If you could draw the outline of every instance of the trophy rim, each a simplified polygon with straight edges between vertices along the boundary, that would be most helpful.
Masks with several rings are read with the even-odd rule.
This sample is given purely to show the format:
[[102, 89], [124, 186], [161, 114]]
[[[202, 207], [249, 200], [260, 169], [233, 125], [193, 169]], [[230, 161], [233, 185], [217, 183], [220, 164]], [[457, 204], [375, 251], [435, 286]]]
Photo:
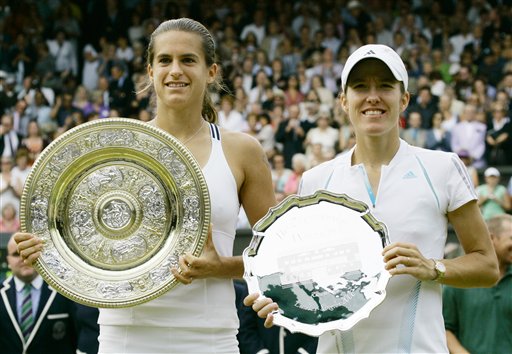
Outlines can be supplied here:
[[[177, 178], [170, 167], [159, 161], [148, 151], [135, 149], [126, 145], [97, 147], [86, 153], [91, 155], [100, 152], [104, 154], [105, 164], [108, 168], [108, 160], [114, 163], [123, 161], [135, 166], [140, 165], [140, 171], [154, 170], [147, 175], [153, 177], [152, 173], [168, 194], [162, 196], [168, 207], [164, 210], [169, 213], [173, 202], [182, 203], [184, 198], [191, 196], [199, 201], [196, 212], [190, 207], [179, 205], [175, 217], [177, 222], [168, 221], [165, 232], [160, 235], [161, 239], [159, 248], [146, 261], [127, 269], [110, 269], [89, 264], [87, 258], [78, 260], [74, 251], [63, 239], [71, 239], [72, 235], [60, 234], [66, 229], [59, 229], [55, 226], [62, 217], [55, 212], [57, 201], [50, 201], [62, 196], [62, 192], [54, 191], [65, 187], [57, 185], [63, 178], [52, 181], [56, 184], [49, 188], [47, 219], [42, 255], [33, 263], [34, 268], [51, 287], [72, 300], [85, 305], [102, 308], [118, 308], [129, 307], [150, 301], [164, 294], [179, 284], [170, 271], [170, 266], [177, 266], [178, 257], [186, 251], [198, 257], [206, 243], [211, 216], [211, 206], [208, 187], [201, 168], [192, 153], [175, 137], [159, 128], [130, 118], [112, 117], [85, 123], [71, 129], [58, 137], [45, 148], [34, 164], [26, 180], [20, 201], [20, 223], [22, 232], [35, 233], [31, 208], [32, 199], [39, 196], [36, 192], [44, 174], [52, 168], [51, 161], [75, 139], [94, 133], [100, 134], [106, 130], [117, 131], [126, 130], [134, 135], [139, 134], [145, 138], [152, 144], [171, 150], [176, 156], [175, 160], [184, 170], [184, 174], [191, 179]], [[134, 292], [134, 296], [124, 294], [110, 297], [94, 294], [84, 294], [77, 284], [70, 286], [70, 281], [56, 274], [55, 267], [48, 264], [47, 260], [65, 263], [71, 273], [76, 273], [75, 278], [85, 277], [88, 282], [97, 281], [107, 287], [131, 285], [152, 275], [156, 267], [161, 272], [168, 271], [163, 280], [159, 278], [159, 283], [144, 290], [147, 284], [140, 284], [141, 288]], [[87, 172], [87, 166], [75, 167], [79, 158], [69, 163], [58, 176], [62, 177], [65, 172], [75, 168], [68, 180]], [[192, 232], [184, 227], [184, 217], [190, 217], [192, 212], [199, 214], [197, 224]], [[151, 165], [144, 160], [145, 156], [150, 156]], [[149, 262], [153, 268], [148, 268]]]
[[[275, 238], [282, 238], [289, 247], [298, 248], [298, 241], [291, 244], [291, 236], [282, 232], [287, 227], [282, 226], [292, 219], [286, 221], [278, 220], [289, 212], [295, 212], [296, 218], [302, 220], [309, 219], [303, 214], [299, 214], [306, 208], [316, 206], [323, 203], [331, 208], [344, 207], [351, 213], [350, 217], [356, 219], [368, 228], [367, 233], [375, 236], [374, 244], [378, 236], [380, 242], [377, 248], [384, 247], [390, 244], [388, 232], [386, 225], [371, 214], [368, 205], [345, 194], [340, 194], [321, 189], [309, 195], [290, 195], [274, 207], [270, 208], [266, 215], [253, 226], [253, 236], [249, 246], [244, 249], [243, 258], [245, 271], [244, 276], [249, 288], [249, 292], [256, 292], [262, 297], [266, 297], [258, 278], [273, 277], [278, 273], [285, 279], [290, 275], [294, 275], [291, 269], [284, 271], [285, 268], [267, 265], [270, 264], [279, 263], [278, 258], [283, 257], [283, 253], [272, 251], [279, 247]], [[274, 311], [274, 324], [284, 327], [293, 333], [298, 332], [317, 337], [326, 332], [332, 330], [346, 331], [353, 327], [361, 320], [368, 317], [373, 310], [385, 299], [386, 293], [385, 288], [391, 276], [383, 264], [376, 266], [380, 270], [372, 276], [375, 281], [374, 291], [368, 301], [348, 318], [341, 318], [327, 322], [307, 323], [291, 317], [284, 311]], [[262, 258], [257, 265], [254, 263], [266, 239], [272, 242], [271, 247], [267, 244], [264, 250], [269, 258]], [[305, 239], [305, 235], [312, 236], [302, 231], [300, 226], [289, 233], [297, 232], [296, 237]], [[277, 287], [288, 288], [294, 284], [303, 284], [304, 279], [296, 282], [282, 283]], [[281, 226], [276, 230], [269, 230], [276, 222]], [[262, 263], [265, 263], [265, 270], [262, 275]], [[301, 252], [293, 257], [299, 260]], [[273, 299], [279, 305], [281, 301]], [[307, 247], [304, 252], [311, 251]], [[276, 283], [272, 282], [272, 286], [276, 287]], [[307, 244], [311, 247], [311, 241]], [[312, 282], [314, 278], [310, 278]]]

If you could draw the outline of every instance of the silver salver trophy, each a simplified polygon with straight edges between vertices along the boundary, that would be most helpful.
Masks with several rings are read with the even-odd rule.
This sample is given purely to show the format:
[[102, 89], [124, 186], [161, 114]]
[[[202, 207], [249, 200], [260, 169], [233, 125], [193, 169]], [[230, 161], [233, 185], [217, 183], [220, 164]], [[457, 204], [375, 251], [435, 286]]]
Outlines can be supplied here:
[[244, 277], [248, 285], [249, 293], [258, 293], [263, 297], [269, 297], [279, 305], [279, 310], [274, 313], [274, 324], [284, 327], [293, 332], [299, 332], [316, 337], [327, 331], [336, 329], [344, 331], [353, 327], [358, 321], [369, 316], [370, 312], [384, 300], [390, 274], [384, 267], [382, 251], [389, 242], [386, 227], [369, 213], [367, 205], [350, 197], [321, 190], [310, 196], [290, 196], [268, 212], [266, 216], [254, 225], [252, 242], [243, 252], [245, 271]]
[[170, 266], [176, 266], [180, 255], [188, 251], [198, 257], [205, 243], [210, 222], [210, 203], [208, 189], [200, 167], [189, 151], [175, 138], [162, 130], [133, 119], [119, 118], [108, 118], [83, 124], [61, 135], [44, 150], [34, 165], [27, 179], [21, 199], [21, 215], [22, 231], [36, 234], [43, 240], [44, 248], [34, 266], [44, 280], [62, 294], [73, 300], [89, 306], [114, 308], [133, 306], [153, 299], [172, 289], [178, 282], [170, 271]]

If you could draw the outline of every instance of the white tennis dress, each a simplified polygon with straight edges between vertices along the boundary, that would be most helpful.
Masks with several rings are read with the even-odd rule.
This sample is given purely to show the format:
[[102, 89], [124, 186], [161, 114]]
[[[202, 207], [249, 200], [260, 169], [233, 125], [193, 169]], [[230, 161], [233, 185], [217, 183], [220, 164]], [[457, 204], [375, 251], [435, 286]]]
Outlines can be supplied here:
[[[382, 166], [378, 194], [374, 196], [363, 164], [352, 165], [351, 160], [354, 149], [305, 173], [302, 180], [301, 195], [308, 195], [319, 189], [325, 189], [337, 193], [344, 193], [355, 199], [365, 202], [376, 219], [385, 223], [388, 229], [390, 241], [414, 243], [426, 258], [442, 259], [447, 235], [448, 213], [477, 198], [465, 166], [456, 154], [424, 149], [412, 146], [401, 139], [399, 149], [388, 166]], [[420, 281], [410, 275], [400, 275], [391, 278], [387, 286], [385, 300], [370, 313], [369, 317], [358, 322], [351, 330], [326, 332], [319, 339], [317, 353], [448, 353], [443, 319], [441, 285], [431, 281]]]
[[[129, 308], [117, 309], [100, 309], [99, 324], [100, 324], [99, 353], [238, 353], [238, 344], [236, 336], [239, 325], [235, 304], [235, 294], [232, 280], [211, 278], [195, 280], [189, 285], [180, 285], [158, 298], [143, 304]], [[223, 153], [219, 129], [216, 125], [210, 124], [212, 147], [210, 158], [203, 170], [209, 189], [212, 211], [213, 239], [217, 252], [222, 256], [232, 256], [237, 218], [240, 207], [237, 192], [236, 182]]]

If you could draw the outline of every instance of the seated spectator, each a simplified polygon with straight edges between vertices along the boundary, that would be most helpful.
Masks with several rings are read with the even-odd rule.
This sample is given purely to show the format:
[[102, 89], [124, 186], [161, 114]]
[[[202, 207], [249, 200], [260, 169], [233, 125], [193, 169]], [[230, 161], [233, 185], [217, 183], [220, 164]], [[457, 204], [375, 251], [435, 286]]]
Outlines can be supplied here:
[[29, 164], [29, 157], [27, 148], [23, 147], [20, 147], [17, 152], [15, 159], [15, 164], [11, 170], [11, 183], [14, 192], [18, 198], [21, 198], [25, 182], [31, 170], [31, 166]]
[[20, 200], [14, 189], [15, 182], [12, 178], [12, 172], [13, 161], [11, 157], [6, 157], [1, 157], [0, 170], [0, 198], [2, 205], [9, 203], [13, 204], [16, 209], [16, 214], [19, 215], [19, 206]]
[[282, 144], [282, 151], [285, 158], [285, 165], [288, 169], [292, 167], [292, 156], [297, 153], [303, 153], [304, 151], [303, 144], [306, 134], [310, 127], [310, 123], [300, 119], [300, 108], [296, 105], [292, 105], [288, 107], [288, 115], [284, 120], [280, 122], [275, 135], [276, 141]]
[[427, 134], [427, 130], [422, 127], [422, 116], [420, 112], [414, 111], [410, 111], [408, 119], [408, 124], [406, 129], [402, 130], [400, 136], [411, 145], [420, 147], [424, 148], [426, 144]]
[[270, 159], [275, 151], [275, 143], [274, 130], [271, 123], [271, 118], [267, 113], [263, 112], [258, 115], [259, 130], [256, 137], [262, 146], [268, 158]]
[[2, 206], [0, 220], [0, 233], [12, 233], [16, 232], [20, 230], [20, 222], [16, 212], [16, 207], [11, 203], [5, 203], [7, 204], [2, 203]]
[[292, 158], [292, 172], [288, 178], [285, 184], [284, 189], [284, 194], [287, 196], [292, 195], [297, 193], [303, 173], [309, 168], [307, 158], [305, 154], [299, 153], [295, 153]]
[[473, 161], [473, 165], [477, 168], [482, 168], [486, 166], [486, 162], [484, 157], [485, 147], [486, 125], [476, 120], [476, 114], [477, 114], [475, 106], [467, 104], [464, 108], [462, 113], [459, 117], [459, 121], [452, 129], [451, 133], [452, 137], [451, 142], [451, 151], [460, 151], [464, 150], [469, 152]]
[[[314, 148], [318, 143], [320, 146], [320, 154], [327, 159], [333, 158], [335, 154], [336, 144], [339, 138], [339, 130], [331, 126], [331, 116], [329, 111], [319, 111], [316, 122], [316, 127], [309, 129], [304, 143], [306, 152], [309, 160], [312, 157]], [[318, 159], [321, 156], [317, 156]]]
[[490, 165], [503, 165], [512, 164], [512, 124], [509, 117], [506, 116], [506, 109], [501, 104], [497, 103], [493, 105], [492, 115], [492, 119], [488, 127], [486, 138], [487, 147], [486, 151], [487, 161]]
[[292, 170], [285, 167], [285, 161], [284, 156], [280, 153], [275, 153], [272, 158], [271, 171], [272, 178], [274, 190], [276, 196], [276, 200], [279, 202], [284, 199], [285, 195], [284, 190], [285, 185], [288, 179], [292, 172]]
[[218, 112], [218, 118], [219, 126], [225, 129], [233, 131], [237, 131], [241, 132], [247, 130], [247, 123], [242, 114], [234, 109], [234, 98], [230, 95], [225, 95], [221, 98], [220, 109]]
[[422, 119], [422, 123], [421, 127], [425, 129], [431, 128], [432, 118], [434, 113], [438, 111], [438, 98], [432, 94], [429, 86], [421, 86], [415, 99], [411, 99], [411, 103], [406, 112], [420, 112]]
[[497, 215], [503, 214], [510, 209], [510, 201], [507, 195], [506, 187], [500, 184], [500, 171], [494, 167], [488, 167], [484, 173], [485, 183], [477, 187], [476, 191], [478, 195], [478, 205], [480, 206], [482, 214], [485, 220], [487, 220]]
[[[27, 135], [22, 141], [22, 145], [28, 150], [29, 164], [32, 165], [39, 156], [44, 149], [49, 143], [48, 139], [43, 136], [41, 130], [37, 121], [32, 119], [27, 126]], [[49, 133], [53, 132], [55, 130], [50, 130]]]
[[443, 117], [441, 112], [436, 112], [432, 119], [432, 129], [427, 130], [425, 147], [432, 150], [451, 151], [451, 134], [449, 131], [445, 131], [442, 126]]

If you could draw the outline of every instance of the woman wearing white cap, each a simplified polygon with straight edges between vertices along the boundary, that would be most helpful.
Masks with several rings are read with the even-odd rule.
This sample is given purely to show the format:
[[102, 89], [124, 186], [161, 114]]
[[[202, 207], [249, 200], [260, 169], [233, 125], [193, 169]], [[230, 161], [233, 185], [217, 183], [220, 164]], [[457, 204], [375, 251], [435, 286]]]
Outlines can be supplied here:
[[498, 169], [494, 167], [488, 167], [484, 172], [485, 183], [479, 185], [476, 189], [478, 197], [478, 204], [480, 207], [484, 219], [487, 220], [497, 215], [506, 213], [506, 210], [510, 210], [510, 201], [507, 195], [506, 187], [499, 184], [500, 180], [500, 173]]
[[[336, 193], [344, 193], [367, 204], [375, 217], [387, 225], [391, 244], [383, 250], [383, 260], [392, 277], [387, 286], [385, 300], [369, 314], [369, 318], [362, 320], [349, 330], [327, 332], [319, 338], [318, 353], [385, 353], [411, 352], [432, 353], [448, 352], [442, 313], [441, 283], [457, 287], [490, 287], [498, 280], [498, 266], [488, 232], [477, 205], [477, 197], [465, 167], [456, 154], [413, 147], [399, 138], [399, 116], [407, 107], [409, 100], [407, 71], [399, 55], [389, 47], [382, 45], [366, 45], [356, 50], [348, 59], [342, 73], [342, 91], [339, 101], [353, 124], [356, 136], [356, 144], [349, 152], [304, 173], [300, 194], [309, 195], [319, 189], [326, 189]], [[466, 255], [453, 259], [442, 260], [446, 240], [448, 223], [452, 224]], [[246, 305], [251, 305], [260, 317], [267, 317], [266, 325], [272, 325], [272, 313], [278, 306], [270, 299], [257, 300], [257, 294], [251, 294], [245, 300]]]

